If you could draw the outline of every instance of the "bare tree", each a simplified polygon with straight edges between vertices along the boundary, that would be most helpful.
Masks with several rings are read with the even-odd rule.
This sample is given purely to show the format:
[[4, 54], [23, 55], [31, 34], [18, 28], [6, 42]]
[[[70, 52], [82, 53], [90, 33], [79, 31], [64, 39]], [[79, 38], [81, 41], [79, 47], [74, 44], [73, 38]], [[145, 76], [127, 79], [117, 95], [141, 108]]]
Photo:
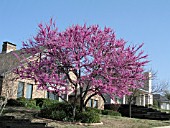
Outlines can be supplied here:
[[168, 81], [161, 81], [159, 80], [157, 75], [158, 73], [158, 71], [153, 71], [155, 70], [151, 69], [147, 71], [150, 72], [151, 72], [152, 75], [151, 75], [149, 79], [151, 79], [153, 81], [152, 84], [152, 92], [150, 93], [154, 94], [156, 93], [163, 94], [167, 89], [169, 84]]
[[164, 92], [164, 96], [169, 100], [170, 100], [170, 90], [165, 90]]
[[14, 81], [16, 80], [16, 76], [12, 73], [11, 72], [8, 72], [4, 73], [2, 81], [2, 87], [3, 85], [2, 89], [3, 88], [1, 93], [2, 97], [0, 100], [0, 115], [1, 115], [7, 103], [7, 100], [12, 97], [13, 97], [13, 96], [16, 92], [17, 91], [15, 87], [14, 86]]
[[13, 97], [14, 95], [15, 93], [16, 95], [17, 88], [14, 87], [14, 82], [16, 81], [17, 75], [13, 73], [13, 69], [17, 64], [18, 63], [16, 59], [14, 59], [14, 55], [11, 53], [7, 53], [9, 54], [1, 54], [1, 58], [0, 62], [1, 66], [0, 71], [1, 80], [0, 85], [1, 85], [0, 96], [1, 94], [0, 103], [0, 115], [1, 115], [7, 103], [7, 101], [8, 99]]
[[167, 81], [159, 81], [158, 83], [156, 80], [152, 87], [152, 93], [155, 94], [153, 93], [165, 94], [169, 91], [167, 91], [169, 84], [169, 82]]

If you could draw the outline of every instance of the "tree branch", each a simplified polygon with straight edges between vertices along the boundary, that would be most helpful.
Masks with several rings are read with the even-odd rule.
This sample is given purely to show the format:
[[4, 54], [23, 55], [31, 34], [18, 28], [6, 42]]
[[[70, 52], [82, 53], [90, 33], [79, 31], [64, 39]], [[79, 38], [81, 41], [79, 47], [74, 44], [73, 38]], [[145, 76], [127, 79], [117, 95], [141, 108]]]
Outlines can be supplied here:
[[86, 99], [86, 101], [84, 103], [85, 107], [87, 103], [93, 96], [97, 95], [97, 93], [96, 92], [92, 94]]

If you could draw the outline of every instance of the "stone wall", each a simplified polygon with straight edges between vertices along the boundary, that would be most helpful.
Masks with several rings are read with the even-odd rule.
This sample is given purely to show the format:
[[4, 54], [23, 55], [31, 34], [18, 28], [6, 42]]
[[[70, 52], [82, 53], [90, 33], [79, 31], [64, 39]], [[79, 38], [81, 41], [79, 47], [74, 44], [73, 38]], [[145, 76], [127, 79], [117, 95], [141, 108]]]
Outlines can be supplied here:
[[32, 99], [35, 98], [46, 98], [47, 94], [46, 91], [42, 90], [38, 90], [37, 85], [35, 85], [35, 82], [31, 80], [21, 79], [16, 79], [17, 76], [15, 74], [11, 73], [8, 73], [3, 77], [2, 82], [2, 88], [1, 95], [6, 97], [15, 99], [17, 98], [18, 84], [20, 82], [24, 82], [24, 87], [23, 96], [26, 97], [27, 84], [31, 84], [33, 85], [32, 94]]
[[[92, 102], [93, 106], [90, 106], [90, 102], [89, 104], [90, 99], [88, 102], [86, 106], [89, 107], [94, 107], [94, 100], [98, 101], [98, 103], [97, 108], [103, 110], [104, 108], [104, 101], [102, 97], [98, 95], [96, 95], [92, 97], [91, 100], [93, 103]], [[86, 97], [85, 100], [93, 93], [89, 92]]]

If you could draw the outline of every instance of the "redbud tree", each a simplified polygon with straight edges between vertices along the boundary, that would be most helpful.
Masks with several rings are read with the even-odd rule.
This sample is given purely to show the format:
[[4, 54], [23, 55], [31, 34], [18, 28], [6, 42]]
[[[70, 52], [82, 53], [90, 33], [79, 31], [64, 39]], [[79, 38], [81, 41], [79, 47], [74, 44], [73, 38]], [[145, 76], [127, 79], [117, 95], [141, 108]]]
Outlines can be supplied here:
[[[115, 34], [111, 28], [100, 29], [98, 25], [94, 25], [88, 26], [86, 24], [82, 26], [78, 25], [74, 25], [68, 28], [62, 32], [58, 32], [54, 22], [53, 23], [52, 19], [48, 25], [39, 24], [39, 30], [36, 36], [26, 42], [24, 41], [21, 55], [17, 55], [17, 58], [20, 59], [20, 66], [14, 71], [23, 79], [31, 79], [35, 81], [39, 89], [43, 89], [55, 93], [59, 96], [63, 94], [73, 95], [74, 100], [72, 100], [74, 111], [76, 107], [75, 104], [78, 102], [82, 111], [85, 107], [89, 99], [94, 96], [97, 95], [103, 96], [103, 94], [108, 94], [112, 99], [115, 95], [121, 97], [124, 95], [128, 95], [130, 94], [129, 90], [135, 88], [139, 88], [143, 85], [145, 78], [143, 73], [144, 71], [144, 66], [148, 63], [147, 59], [147, 55], [144, 55], [144, 52], [140, 50], [144, 44], [138, 45], [130, 46], [122, 39], [116, 39]], [[73, 79], [70, 74], [73, 73], [76, 79]], [[23, 57], [29, 55], [29, 57]], [[88, 92], [90, 95], [87, 96]]]

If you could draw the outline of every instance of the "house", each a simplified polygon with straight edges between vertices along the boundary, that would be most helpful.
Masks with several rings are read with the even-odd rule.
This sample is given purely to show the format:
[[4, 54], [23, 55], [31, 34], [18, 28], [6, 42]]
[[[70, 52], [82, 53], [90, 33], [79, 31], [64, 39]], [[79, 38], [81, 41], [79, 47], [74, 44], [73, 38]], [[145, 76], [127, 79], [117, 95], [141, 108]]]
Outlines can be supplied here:
[[[33, 80], [23, 79], [16, 79], [17, 77], [18, 76], [11, 71], [18, 66], [20, 62], [17, 60], [13, 53], [18, 54], [18, 56], [21, 51], [22, 50], [16, 50], [16, 45], [12, 43], [8, 42], [4, 42], [2, 46], [2, 53], [0, 53], [0, 96], [4, 96], [9, 98], [7, 99], [13, 98], [15, 99], [20, 97], [24, 97], [28, 99], [41, 98], [46, 98], [55, 99], [61, 101], [63, 100], [54, 93], [48, 92], [44, 90], [37, 90], [37, 86]], [[98, 108], [100, 109], [104, 109], [104, 100], [98, 95], [91, 97], [87, 106], [92, 107]], [[62, 95], [63, 98], [67, 100], [69, 100], [69, 96], [74, 92], [72, 91], [71, 90], [68, 94]], [[71, 78], [72, 79], [76, 79], [75, 73], [71, 72], [69, 74]], [[27, 58], [29, 58], [29, 54], [28, 56], [24, 56]]]
[[[148, 79], [146, 80], [144, 85], [143, 88], [140, 88], [132, 91], [132, 95], [134, 95], [131, 103], [136, 105], [143, 106], [153, 105], [153, 101], [152, 86], [152, 78], [151, 80], [152, 75], [151, 72], [146, 72], [145, 75], [146, 75]], [[124, 94], [123, 98], [115, 97], [114, 101], [113, 99], [112, 99], [107, 95], [105, 95], [106, 102], [104, 103], [107, 104], [116, 104], [114, 103], [121, 104], [128, 104], [129, 100], [129, 96], [125, 96]]]
[[19, 62], [13, 54], [14, 52], [17, 54], [21, 53], [20, 52], [20, 50], [16, 50], [16, 45], [9, 42], [4, 42], [2, 46], [2, 53], [0, 53], [0, 95], [3, 96], [10, 98], [14, 98], [24, 97], [29, 99], [36, 98], [45, 98], [47, 94], [46, 92], [41, 90], [37, 90], [37, 86], [33, 86], [35, 85], [34, 81], [30, 80], [16, 79], [17, 75], [12, 72], [13, 69], [19, 65]]
[[157, 107], [159, 107], [160, 109], [169, 110], [170, 110], [170, 100], [166, 98], [167, 97], [160, 95], [162, 94], [154, 94], [153, 97], [154, 101], [158, 103], [156, 103]]

